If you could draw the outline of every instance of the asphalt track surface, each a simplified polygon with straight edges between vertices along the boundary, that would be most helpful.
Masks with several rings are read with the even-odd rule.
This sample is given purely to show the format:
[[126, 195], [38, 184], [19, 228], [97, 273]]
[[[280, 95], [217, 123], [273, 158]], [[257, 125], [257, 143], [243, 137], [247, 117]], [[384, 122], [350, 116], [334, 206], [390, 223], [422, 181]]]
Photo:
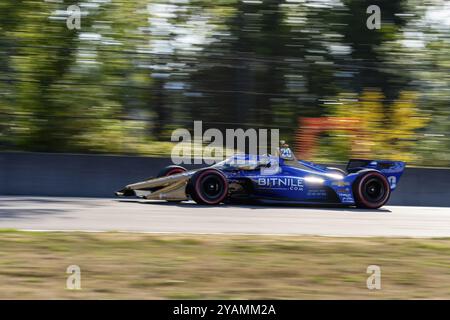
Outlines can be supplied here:
[[201, 234], [247, 234], [292, 235], [347, 236], [426, 237], [450, 237], [450, 208], [414, 207], [387, 206], [377, 210], [361, 210], [349, 208], [312, 207], [298, 206], [226, 205], [213, 207], [199, 206], [192, 202], [185, 202], [177, 204], [139, 200], [32, 197], [1, 196], [0, 201], [0, 229], [9, 229], [47, 231], [114, 231], [160, 233]]

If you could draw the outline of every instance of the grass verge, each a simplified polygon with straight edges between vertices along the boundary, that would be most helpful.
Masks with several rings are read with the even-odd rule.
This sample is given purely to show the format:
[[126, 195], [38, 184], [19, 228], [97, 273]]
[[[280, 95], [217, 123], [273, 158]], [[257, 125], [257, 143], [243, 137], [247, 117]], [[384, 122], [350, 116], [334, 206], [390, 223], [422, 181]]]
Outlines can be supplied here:
[[[450, 298], [450, 239], [409, 239], [258, 236], [172, 235], [129, 234], [123, 233], [81, 233], [21, 232], [3, 229], [0, 233], [0, 299], [132, 299], [265, 299], [269, 298], [286, 299], [323, 299], [438, 298]], [[81, 269], [81, 291], [66, 290], [66, 270], [69, 265], [78, 265]], [[380, 265], [382, 274], [382, 290], [371, 290], [366, 287], [368, 265]]]

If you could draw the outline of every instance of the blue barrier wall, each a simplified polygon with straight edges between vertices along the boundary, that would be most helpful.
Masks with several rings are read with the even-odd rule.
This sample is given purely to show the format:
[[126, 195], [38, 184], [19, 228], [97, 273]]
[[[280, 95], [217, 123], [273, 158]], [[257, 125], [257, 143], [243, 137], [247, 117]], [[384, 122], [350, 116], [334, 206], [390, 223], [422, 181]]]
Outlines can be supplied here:
[[[0, 195], [7, 195], [98, 197], [113, 197], [113, 192], [120, 189], [125, 185], [156, 175], [161, 168], [171, 164], [170, 158], [162, 158], [94, 155], [62, 154], [31, 153], [0, 153]], [[388, 204], [395, 205], [436, 206], [450, 206], [450, 169], [411, 168], [407, 168], [400, 182], [397, 190], [393, 194]], [[191, 165], [188, 169], [199, 166]]]

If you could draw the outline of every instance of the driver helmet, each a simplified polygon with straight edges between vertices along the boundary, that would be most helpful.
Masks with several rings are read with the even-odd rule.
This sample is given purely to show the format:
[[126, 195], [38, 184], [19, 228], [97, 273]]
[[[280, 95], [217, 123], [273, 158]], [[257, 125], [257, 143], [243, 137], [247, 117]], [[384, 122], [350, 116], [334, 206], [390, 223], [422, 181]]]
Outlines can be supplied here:
[[279, 157], [283, 159], [290, 160], [294, 159], [294, 156], [292, 151], [287, 143], [283, 140], [281, 140], [280, 142]]

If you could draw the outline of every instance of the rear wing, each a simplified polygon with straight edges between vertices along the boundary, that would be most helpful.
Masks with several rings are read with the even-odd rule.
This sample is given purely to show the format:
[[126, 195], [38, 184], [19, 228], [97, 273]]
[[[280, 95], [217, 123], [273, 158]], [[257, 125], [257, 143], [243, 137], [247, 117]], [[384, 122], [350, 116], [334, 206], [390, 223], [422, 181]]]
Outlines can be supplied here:
[[405, 163], [401, 161], [377, 160], [356, 159], [352, 159], [348, 162], [347, 169], [347, 173], [354, 173], [361, 170], [368, 169], [374, 169], [380, 171], [388, 180], [393, 191], [395, 189], [404, 171], [405, 167]]

